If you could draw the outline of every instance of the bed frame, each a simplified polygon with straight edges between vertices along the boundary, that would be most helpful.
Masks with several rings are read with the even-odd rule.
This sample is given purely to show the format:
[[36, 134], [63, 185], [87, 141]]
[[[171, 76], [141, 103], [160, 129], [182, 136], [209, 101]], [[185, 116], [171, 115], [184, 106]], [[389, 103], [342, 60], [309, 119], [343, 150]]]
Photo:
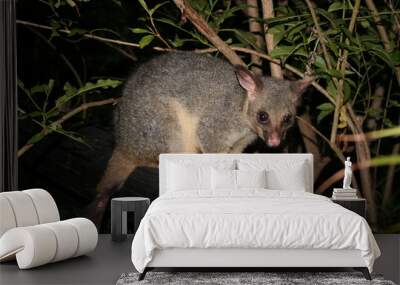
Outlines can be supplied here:
[[[139, 276], [139, 280], [143, 280], [147, 272], [156, 268], [226, 268], [237, 269], [237, 271], [244, 271], [247, 269], [264, 268], [338, 268], [349, 267], [362, 272], [367, 281], [372, 279], [359, 250], [340, 250], [318, 249], [268, 249], [230, 248], [218, 249], [212, 248], [208, 249], [186, 248], [170, 248], [168, 249], [156, 250], [152, 260], [145, 269]], [[278, 161], [286, 160], [297, 161], [305, 161], [308, 174], [308, 186], [306, 191], [313, 193], [313, 158], [312, 154], [161, 154], [159, 162], [159, 170], [160, 174], [159, 183], [159, 191], [160, 195], [166, 192], [167, 170], [167, 165], [168, 161], [189, 159], [192, 160], [227, 160], [246, 159], [253, 158], [267, 160], [269, 164]]]

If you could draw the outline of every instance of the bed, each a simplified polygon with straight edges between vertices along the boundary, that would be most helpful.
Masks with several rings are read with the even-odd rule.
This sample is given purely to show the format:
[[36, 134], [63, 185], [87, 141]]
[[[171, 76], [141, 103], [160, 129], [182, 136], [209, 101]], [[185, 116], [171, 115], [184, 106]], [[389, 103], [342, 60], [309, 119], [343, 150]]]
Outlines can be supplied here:
[[141, 273], [138, 279], [143, 279], [147, 271], [156, 268], [212, 267], [235, 268], [300, 267], [351, 267], [362, 271], [366, 279], [370, 279], [374, 261], [381, 254], [366, 220], [360, 216], [334, 203], [330, 199], [320, 195], [313, 194], [313, 158], [311, 154], [161, 154], [159, 161], [160, 176], [159, 181], [160, 196], [152, 204], [141, 222], [132, 244], [132, 261], [136, 269]]

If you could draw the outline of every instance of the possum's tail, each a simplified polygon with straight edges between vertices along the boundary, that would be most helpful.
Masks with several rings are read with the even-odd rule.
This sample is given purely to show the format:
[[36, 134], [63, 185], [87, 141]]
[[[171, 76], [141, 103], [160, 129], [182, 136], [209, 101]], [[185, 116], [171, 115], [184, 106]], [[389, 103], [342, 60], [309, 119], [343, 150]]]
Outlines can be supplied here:
[[96, 199], [91, 203], [87, 207], [85, 212], [87, 217], [93, 221], [96, 225], [99, 230], [103, 219], [104, 213], [109, 203], [110, 198], [125, 182], [128, 177], [134, 170], [137, 166], [133, 161], [129, 161], [124, 155], [117, 147], [113, 152], [113, 153], [108, 163], [107, 167], [103, 176], [98, 184], [96, 188]]

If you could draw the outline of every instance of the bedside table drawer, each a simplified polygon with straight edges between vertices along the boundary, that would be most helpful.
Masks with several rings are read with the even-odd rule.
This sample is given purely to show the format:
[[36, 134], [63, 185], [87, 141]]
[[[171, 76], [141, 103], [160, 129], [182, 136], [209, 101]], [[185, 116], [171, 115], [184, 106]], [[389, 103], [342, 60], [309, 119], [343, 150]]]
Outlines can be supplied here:
[[366, 200], [364, 199], [348, 200], [344, 200], [332, 199], [333, 202], [340, 205], [345, 208], [352, 211], [365, 218], [366, 218]]

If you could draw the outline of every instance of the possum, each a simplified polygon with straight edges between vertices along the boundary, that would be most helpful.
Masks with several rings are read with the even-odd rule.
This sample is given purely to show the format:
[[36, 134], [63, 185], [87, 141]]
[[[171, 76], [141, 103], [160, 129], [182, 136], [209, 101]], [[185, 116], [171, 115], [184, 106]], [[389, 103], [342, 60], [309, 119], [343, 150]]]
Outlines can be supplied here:
[[307, 80], [290, 81], [255, 75], [244, 67], [234, 66], [219, 58], [188, 52], [171, 52], [152, 59], [138, 67], [129, 78], [125, 85], [122, 98], [115, 113], [115, 125], [116, 145], [105, 172], [97, 187], [97, 197], [94, 203], [94, 214], [92, 220], [99, 225], [111, 194], [123, 184], [131, 173], [139, 166], [158, 167], [158, 158], [160, 153], [240, 153], [259, 136], [271, 147], [279, 147], [287, 131], [294, 123], [297, 105], [299, 104], [301, 95], [311, 82]]

